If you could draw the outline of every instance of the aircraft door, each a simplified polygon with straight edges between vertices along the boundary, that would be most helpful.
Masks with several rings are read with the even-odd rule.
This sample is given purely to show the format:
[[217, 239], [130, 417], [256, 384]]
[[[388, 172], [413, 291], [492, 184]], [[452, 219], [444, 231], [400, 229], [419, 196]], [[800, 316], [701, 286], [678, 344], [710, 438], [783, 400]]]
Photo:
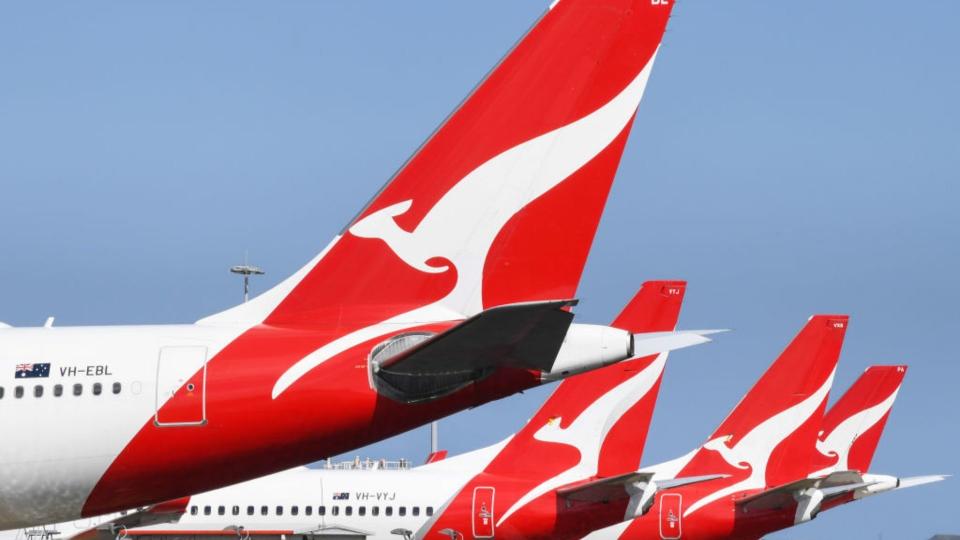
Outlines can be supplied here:
[[158, 359], [156, 390], [155, 424], [159, 426], [198, 426], [206, 423], [206, 411], [205, 404], [207, 348], [202, 346], [172, 346], [161, 348]]
[[659, 505], [660, 533], [661, 538], [665, 540], [677, 540], [682, 538], [682, 495], [677, 493], [663, 493], [660, 497]]
[[476, 487], [473, 492], [472, 513], [472, 522], [473, 536], [475, 539], [494, 538], [495, 534], [494, 525], [495, 516], [494, 511], [495, 488], [491, 487]]

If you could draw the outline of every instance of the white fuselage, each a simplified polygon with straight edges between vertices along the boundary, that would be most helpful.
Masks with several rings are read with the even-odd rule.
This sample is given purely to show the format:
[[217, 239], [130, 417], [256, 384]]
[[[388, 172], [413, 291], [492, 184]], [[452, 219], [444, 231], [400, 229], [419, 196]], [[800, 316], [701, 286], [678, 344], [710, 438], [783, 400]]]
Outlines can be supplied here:
[[[115, 511], [125, 507], [149, 504], [229, 483], [219, 466], [239, 481], [256, 475], [238, 476], [231, 464], [237, 453], [255, 465], [269, 464], [269, 456], [281, 447], [304, 453], [286, 466], [301, 464], [323, 457], [322, 449], [305, 437], [312, 434], [331, 445], [328, 455], [374, 442], [368, 433], [383, 426], [373, 425], [362, 407], [376, 408], [375, 392], [365, 379], [348, 382], [337, 376], [324, 379], [326, 386], [304, 403], [290, 398], [263, 401], [274, 384], [271, 375], [259, 375], [278, 365], [268, 353], [285, 342], [288, 334], [298, 338], [295, 329], [253, 344], [243, 377], [239, 379], [235, 370], [221, 367], [214, 376], [207, 363], [248, 329], [245, 325], [192, 325], [40, 328], [0, 328], [0, 493], [0, 530], [78, 519], [82, 516]], [[573, 324], [556, 360], [556, 373], [544, 372], [541, 380], [560, 378], [627, 358], [631, 335], [608, 327]], [[284, 431], [271, 431], [270, 423], [244, 422], [249, 413], [274, 405], [274, 418], [311, 418], [313, 422], [287, 425]], [[335, 401], [342, 395], [363, 400], [334, 418], [316, 395]], [[124, 489], [133, 494], [91, 511], [88, 505], [95, 489], [101, 498]], [[472, 404], [466, 402], [451, 410], [424, 411], [420, 424]], [[147, 484], [159, 478], [168, 484], [165, 490], [154, 490]], [[181, 486], [179, 474], [194, 482], [198, 489]], [[138, 480], [117, 480], [117, 474], [134, 475]], [[190, 443], [178, 442], [191, 435], [204, 435]], [[404, 422], [415, 418], [396, 408]], [[207, 390], [212, 381], [220, 384], [218, 392]], [[224, 436], [241, 442], [224, 446]], [[195, 467], [199, 472], [184, 474], [183, 467]], [[326, 436], [317, 435], [319, 427], [330, 429]], [[150, 444], [137, 439], [144, 436], [152, 437]], [[395, 418], [382, 423], [400, 426]], [[41, 372], [23, 366], [43, 366]], [[120, 455], [129, 460], [117, 466]], [[104, 478], [114, 482], [105, 489]], [[182, 406], [165, 407], [168, 401]]]
[[[215, 537], [220, 530], [225, 538], [238, 538], [237, 531], [257, 538], [278, 538], [282, 536], [340, 534], [376, 539], [398, 539], [391, 531], [401, 528], [415, 533], [476, 474], [484, 468], [502, 447], [503, 443], [411, 469], [321, 469], [299, 468], [200, 494], [191, 497], [185, 513], [167, 522], [126, 531], [126, 535], [158, 538]], [[47, 525], [46, 530], [56, 532], [48, 538], [65, 539], [108, 523], [115, 515]], [[0, 540], [29, 540], [28, 531], [38, 532], [41, 528], [0, 531]]]
[[[157, 388], [158, 360], [162, 347], [206, 347], [208, 358], [236, 336], [235, 329], [190, 325], [65, 328], [0, 328], [0, 431], [4, 437], [0, 449], [0, 530], [23, 524], [79, 518], [82, 505], [93, 487], [124, 447], [151, 418], [167, 398]], [[169, 385], [193, 375], [196, 365], [170, 363], [164, 366], [163, 376]], [[50, 364], [48, 377], [16, 378], [16, 367], [25, 364]]]

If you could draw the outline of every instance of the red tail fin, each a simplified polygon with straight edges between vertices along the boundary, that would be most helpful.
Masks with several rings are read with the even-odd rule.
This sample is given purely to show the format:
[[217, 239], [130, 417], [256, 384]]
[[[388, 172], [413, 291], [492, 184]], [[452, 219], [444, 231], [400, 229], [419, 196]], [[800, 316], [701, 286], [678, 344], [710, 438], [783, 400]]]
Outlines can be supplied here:
[[824, 417], [817, 447], [822, 454], [836, 458], [835, 470], [856, 470], [864, 473], [868, 471], [891, 409], [898, 393], [907, 369], [904, 365], [870, 366], [836, 403], [829, 410]]
[[[662, 371], [656, 383], [641, 400], [623, 414], [610, 430], [602, 444], [597, 476], [609, 477], [635, 470], [641, 462], [647, 434], [655, 407], [662, 376]], [[676, 328], [686, 288], [686, 281], [652, 281], [646, 283], [615, 319], [612, 325], [635, 333], [670, 331]], [[655, 359], [649, 357], [632, 360], [623, 364], [619, 373], [621, 377], [629, 376], [631, 370], [638, 372], [651, 366]], [[618, 373], [613, 368], [610, 373]], [[576, 378], [570, 381], [575, 384]]]
[[849, 318], [843, 315], [818, 315], [811, 318], [806, 325], [714, 433], [712, 440], [723, 439], [725, 447], [734, 448], [742, 443], [769, 456], [766, 465], [766, 485], [778, 485], [805, 476], [813, 453], [813, 448], [837, 364]]
[[841, 315], [817, 315], [811, 319], [723, 422], [706, 443], [689, 457], [663, 465], [665, 475], [694, 476], [708, 474], [730, 474], [730, 480], [713, 482], [710, 486], [722, 486], [689, 503], [685, 516], [712, 502], [742, 491], [780, 485], [807, 475], [814, 450], [814, 446], [848, 322], [848, 317]]
[[[506, 479], [505, 487], [496, 489], [495, 513], [492, 495], [486, 496], [491, 519], [488, 536], [493, 536], [493, 523], [498, 529], [516, 512], [529, 508], [539, 524], [547, 512], [557, 512], [557, 500], [553, 496], [556, 489], [572, 483], [592, 479], [615, 467], [625, 467], [628, 472], [636, 470], [647, 430], [666, 354], [655, 357], [626, 361], [564, 380], [524, 428], [508, 440], [485, 469], [468, 482], [427, 527], [430, 531], [425, 538], [442, 529], [471, 530], [478, 490], [489, 491], [494, 479]], [[685, 288], [685, 282], [647, 282], [616, 321], [634, 332], [672, 330], [676, 323]], [[522, 537], [525, 524], [532, 523], [521, 518], [507, 529]], [[607, 454], [623, 449], [634, 457], [626, 459], [619, 455], [609, 460]], [[633, 432], [621, 430], [619, 423], [628, 420], [632, 423]], [[633, 446], [624, 445], [620, 439], [626, 437], [633, 441]], [[621, 517], [626, 508], [618, 506]], [[636, 408], [644, 411], [634, 416]]]
[[686, 281], [650, 281], [645, 283], [637, 293], [614, 320], [612, 326], [636, 333], [670, 331], [675, 329], [684, 297], [686, 286]]
[[223, 315], [223, 319], [263, 320], [274, 325], [333, 321], [350, 328], [379, 321], [431, 304], [446, 309], [440, 312], [472, 315], [487, 307], [509, 303], [573, 297], [673, 3], [638, 0], [565, 0], [557, 2], [372, 200], [323, 255], [271, 295]]
[[447, 450], [440, 450], [435, 452], [431, 452], [425, 460], [425, 464], [435, 463], [446, 459], [448, 452]]
[[[631, 360], [564, 380], [523, 429], [519, 431], [488, 468], [488, 472], [543, 476], [549, 477], [551, 469], [560, 469], [576, 463], [580, 456], [596, 461], [599, 476], [619, 474], [635, 470], [638, 466], [656, 399], [666, 355]], [[686, 285], [683, 281], [652, 281], [646, 283], [618, 317], [617, 324], [635, 333], [673, 330], [676, 325]], [[572, 460], [561, 457], [571, 452], [577, 456], [571, 455]], [[567, 445], [560, 448], [553, 442]], [[560, 458], [553, 463], [552, 455]]]

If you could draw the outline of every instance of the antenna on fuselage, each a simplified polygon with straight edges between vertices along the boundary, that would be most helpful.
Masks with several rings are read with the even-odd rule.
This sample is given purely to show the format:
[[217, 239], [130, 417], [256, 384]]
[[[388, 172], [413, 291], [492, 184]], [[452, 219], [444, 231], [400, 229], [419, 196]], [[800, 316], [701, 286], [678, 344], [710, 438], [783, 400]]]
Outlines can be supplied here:
[[231, 267], [229, 272], [244, 276], [243, 277], [243, 300], [245, 304], [249, 299], [249, 280], [251, 275], [263, 275], [265, 272], [259, 267], [248, 264], [247, 260], [248, 256], [246, 252], [245, 253], [244, 264]]

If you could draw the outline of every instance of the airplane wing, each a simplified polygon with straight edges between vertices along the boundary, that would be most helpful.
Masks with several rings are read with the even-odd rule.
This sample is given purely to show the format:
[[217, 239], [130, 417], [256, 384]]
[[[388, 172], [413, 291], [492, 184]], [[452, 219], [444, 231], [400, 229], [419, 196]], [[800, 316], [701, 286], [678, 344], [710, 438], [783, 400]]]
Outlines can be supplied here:
[[[391, 341], [371, 354], [375, 385], [378, 391], [398, 401], [410, 402], [427, 400], [447, 394], [484, 377], [500, 367], [509, 367], [546, 371], [550, 369], [559, 351], [574, 316], [567, 308], [576, 304], [575, 299], [503, 305], [486, 310], [441, 333], [431, 336], [421, 334], [419, 340], [404, 348], [400, 341]], [[397, 353], [390, 349], [402, 349]]]

